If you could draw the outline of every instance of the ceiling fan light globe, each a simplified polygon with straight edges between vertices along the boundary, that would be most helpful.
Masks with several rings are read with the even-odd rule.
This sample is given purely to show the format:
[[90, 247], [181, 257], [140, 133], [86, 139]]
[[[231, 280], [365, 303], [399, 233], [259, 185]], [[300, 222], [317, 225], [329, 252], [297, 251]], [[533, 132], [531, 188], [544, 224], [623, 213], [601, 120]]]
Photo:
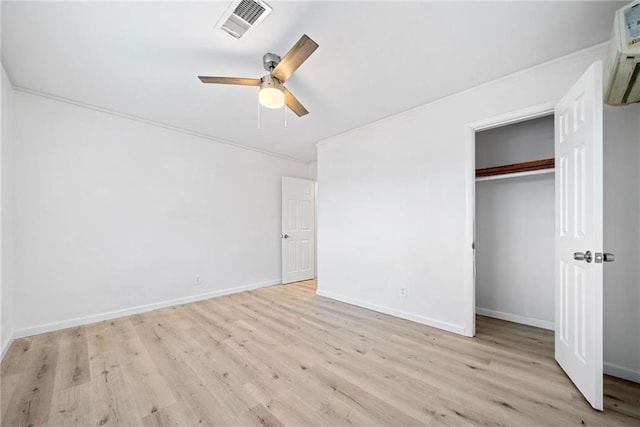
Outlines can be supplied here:
[[285, 103], [285, 95], [280, 89], [272, 87], [262, 88], [259, 92], [259, 101], [261, 105], [267, 108], [274, 109], [282, 108]]

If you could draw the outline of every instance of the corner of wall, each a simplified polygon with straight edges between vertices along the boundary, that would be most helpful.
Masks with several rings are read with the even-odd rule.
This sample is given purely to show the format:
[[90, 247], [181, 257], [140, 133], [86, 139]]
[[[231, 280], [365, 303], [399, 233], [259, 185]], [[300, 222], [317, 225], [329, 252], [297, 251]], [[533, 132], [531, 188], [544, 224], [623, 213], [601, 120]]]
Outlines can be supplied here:
[[0, 361], [1, 363], [7, 353], [14, 339], [13, 334], [9, 335], [11, 336], [6, 337], [6, 339], [2, 344], [1, 342], [0, 351]]
[[0, 260], [0, 362], [6, 353], [14, 337], [13, 282], [12, 266], [13, 262], [12, 201], [11, 178], [12, 172], [11, 168], [12, 164], [13, 86], [4, 68], [4, 64], [0, 63], [1, 72], [0, 89], [1, 106], [0, 135]]

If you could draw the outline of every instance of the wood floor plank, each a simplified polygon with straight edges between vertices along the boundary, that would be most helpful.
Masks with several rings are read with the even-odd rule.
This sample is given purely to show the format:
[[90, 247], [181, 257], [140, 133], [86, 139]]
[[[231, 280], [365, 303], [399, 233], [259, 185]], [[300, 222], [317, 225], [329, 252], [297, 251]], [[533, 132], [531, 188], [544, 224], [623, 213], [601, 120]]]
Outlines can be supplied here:
[[14, 426], [44, 425], [48, 421], [54, 386], [54, 379], [58, 355], [57, 348], [58, 333], [51, 333], [34, 337], [28, 354], [23, 361], [24, 365], [21, 369], [21, 384], [14, 392], [9, 403], [6, 413], [2, 414], [2, 425]]
[[140, 411], [136, 404], [132, 391], [127, 387], [117, 355], [115, 352], [101, 352], [93, 356], [90, 363], [92, 381], [90, 383], [90, 394], [92, 398], [91, 425], [107, 426], [130, 425], [135, 425], [140, 422], [139, 415]]
[[90, 373], [88, 355], [88, 346], [84, 327], [77, 327], [59, 331], [58, 348], [58, 359], [54, 382], [56, 391], [80, 385], [90, 381]]
[[[198, 420], [206, 425], [224, 424], [233, 425], [233, 419], [220, 402], [218, 397], [211, 394], [201, 379], [192, 368], [187, 365], [180, 352], [172, 346], [171, 340], [167, 336], [167, 332], [152, 322], [148, 321], [135, 328], [149, 350], [149, 353], [165, 378], [179, 402], [185, 406], [187, 411], [193, 414]], [[150, 319], [154, 314], [147, 314]]]
[[623, 380], [608, 376], [605, 376], [604, 382], [605, 398], [605, 410], [609, 410], [623, 414], [640, 420], [640, 390], [637, 383]]
[[284, 424], [277, 419], [264, 405], [260, 404], [251, 408], [245, 415], [250, 424], [272, 427], [284, 427]]
[[165, 427], [172, 426], [177, 427], [194, 426], [198, 426], [202, 425], [204, 420], [198, 417], [197, 414], [189, 410], [188, 406], [178, 402], [167, 407], [161, 408], [142, 418], [141, 426], [150, 427]]
[[553, 331], [477, 316], [477, 338], [468, 338], [315, 295], [315, 280], [282, 286], [274, 286], [167, 308], [51, 333], [15, 340], [0, 366], [2, 401], [0, 418], [6, 426], [98, 426], [102, 425], [145, 426], [243, 425], [252, 426], [426, 425], [433, 426], [519, 425], [640, 426], [640, 384], [604, 376], [604, 413], [592, 409], [553, 359]]
[[165, 332], [163, 339], [170, 345], [182, 353], [182, 358], [187, 365], [191, 367], [202, 383], [213, 396], [225, 396], [220, 401], [220, 405], [224, 407], [225, 412], [229, 414], [233, 419], [238, 419], [251, 407], [258, 403], [235, 392], [241, 388], [234, 380], [236, 378], [235, 371], [231, 366], [221, 365], [216, 359], [217, 351], [213, 351], [187, 334], [181, 334], [169, 325], [163, 323]]
[[27, 359], [30, 351], [33, 339], [30, 337], [25, 338], [21, 338], [14, 340], [7, 352], [2, 362], [0, 371], [2, 376], [8, 376], [14, 374], [22, 373], [25, 367], [24, 361]]
[[378, 422], [385, 425], [418, 425], [422, 422], [397, 409], [383, 400], [378, 398], [365, 390], [346, 380], [340, 376], [321, 366], [315, 366], [308, 369], [309, 374], [313, 376], [314, 380], [320, 385], [324, 385], [333, 390], [334, 395], [345, 404], [358, 407], [372, 417]]
[[9, 408], [9, 404], [12, 400], [14, 393], [20, 388], [18, 387], [22, 380], [22, 374], [2, 374], [0, 377], [0, 406], [1, 412], [0, 421], [2, 420], [2, 416], [6, 414]]
[[52, 426], [75, 426], [79, 427], [95, 425], [92, 410], [92, 399], [93, 395], [90, 383], [86, 382], [79, 385], [65, 388], [57, 389], [53, 395], [48, 424]]

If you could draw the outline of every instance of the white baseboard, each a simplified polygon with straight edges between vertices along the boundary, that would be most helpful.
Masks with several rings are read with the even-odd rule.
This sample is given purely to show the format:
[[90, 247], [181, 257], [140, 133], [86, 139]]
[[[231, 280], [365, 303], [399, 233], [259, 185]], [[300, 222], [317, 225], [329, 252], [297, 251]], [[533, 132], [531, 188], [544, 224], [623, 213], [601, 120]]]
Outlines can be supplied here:
[[550, 330], [554, 330], [554, 322], [552, 322], [526, 317], [484, 308], [476, 307], [476, 313], [480, 315], [499, 319], [527, 325], [541, 328]]
[[614, 364], [606, 362], [604, 364], [604, 372], [605, 374], [624, 379], [633, 382], [640, 383], [640, 371], [631, 369]]
[[3, 360], [14, 338], [13, 335], [8, 337], [6, 341], [1, 345], [0, 354], [0, 362]]
[[388, 307], [349, 297], [344, 296], [318, 289], [316, 293], [320, 296], [368, 309], [415, 322], [440, 329], [462, 335], [466, 334], [463, 326], [437, 320], [412, 313]]
[[281, 284], [281, 279], [277, 279], [269, 281], [213, 291], [195, 295], [143, 305], [92, 315], [38, 325], [21, 328], [14, 331], [14, 338], [20, 338], [88, 324], [141, 313], [171, 306], [183, 304], [231, 294], [255, 289], [263, 287]]

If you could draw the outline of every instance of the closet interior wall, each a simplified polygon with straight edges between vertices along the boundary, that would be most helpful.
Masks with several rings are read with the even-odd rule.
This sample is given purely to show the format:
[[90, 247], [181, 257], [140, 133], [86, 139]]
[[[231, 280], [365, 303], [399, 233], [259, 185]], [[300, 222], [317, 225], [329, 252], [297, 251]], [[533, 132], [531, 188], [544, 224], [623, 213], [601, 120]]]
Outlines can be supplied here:
[[[554, 315], [554, 173], [514, 177], [502, 176], [498, 179], [476, 182], [476, 313], [549, 329], [553, 329]], [[476, 169], [542, 159], [554, 157], [554, 134], [553, 115], [539, 118], [476, 133]]]

